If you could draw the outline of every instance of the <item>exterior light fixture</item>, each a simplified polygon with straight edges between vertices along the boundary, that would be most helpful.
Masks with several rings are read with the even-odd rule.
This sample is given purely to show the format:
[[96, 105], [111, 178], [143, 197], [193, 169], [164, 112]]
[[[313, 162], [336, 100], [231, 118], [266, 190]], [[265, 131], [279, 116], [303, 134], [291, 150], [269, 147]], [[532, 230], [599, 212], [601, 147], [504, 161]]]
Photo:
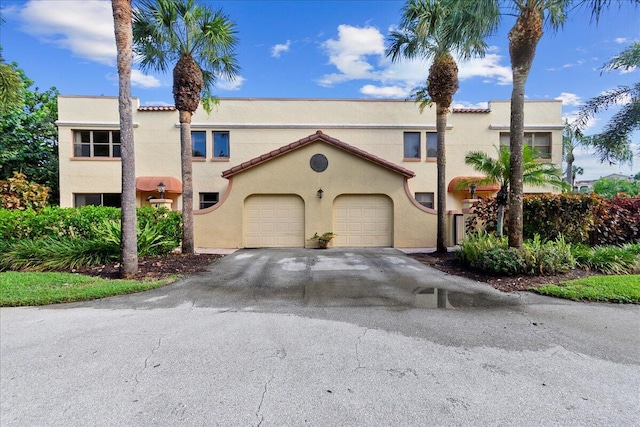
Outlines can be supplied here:
[[322, 199], [323, 194], [323, 190], [321, 189], [322, 188], [318, 189], [317, 193], [317, 197], [320, 199]]
[[166, 187], [164, 183], [162, 181], [157, 184], [157, 190], [159, 194], [159, 198], [162, 199], [164, 199], [164, 195]]
[[475, 181], [470, 184], [470, 197], [471, 199], [475, 199], [476, 185]]

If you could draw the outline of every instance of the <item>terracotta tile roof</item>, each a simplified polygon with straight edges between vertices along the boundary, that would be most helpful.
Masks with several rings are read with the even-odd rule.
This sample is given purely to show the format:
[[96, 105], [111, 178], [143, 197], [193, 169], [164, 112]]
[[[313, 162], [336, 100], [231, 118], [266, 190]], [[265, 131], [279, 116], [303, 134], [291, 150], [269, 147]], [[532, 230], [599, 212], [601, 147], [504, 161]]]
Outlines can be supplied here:
[[176, 110], [175, 106], [142, 106], [138, 108], [138, 111], [174, 111]]
[[490, 109], [470, 108], [455, 108], [451, 111], [454, 113], [490, 113], [491, 111]]
[[415, 177], [415, 173], [403, 167], [369, 153], [339, 140], [331, 137], [318, 130], [316, 133], [284, 146], [243, 163], [223, 172], [222, 177], [227, 178], [255, 166], [290, 152], [296, 149], [318, 141], [324, 142], [338, 148], [383, 167], [409, 178]]

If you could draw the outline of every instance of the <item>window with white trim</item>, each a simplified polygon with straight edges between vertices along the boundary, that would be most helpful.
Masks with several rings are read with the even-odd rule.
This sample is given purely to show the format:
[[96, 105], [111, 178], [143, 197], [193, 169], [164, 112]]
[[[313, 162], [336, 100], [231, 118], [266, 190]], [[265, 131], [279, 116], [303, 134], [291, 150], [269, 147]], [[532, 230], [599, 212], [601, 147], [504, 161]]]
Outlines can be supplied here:
[[404, 140], [404, 159], [420, 159], [420, 132], [404, 132], [403, 136]]
[[434, 207], [434, 193], [432, 192], [416, 192], [415, 194], [415, 198], [418, 203], [428, 208], [433, 209]]
[[74, 194], [74, 207], [87, 206], [100, 206], [121, 207], [121, 193], [92, 193], [82, 194], [76, 193], [78, 194]]
[[121, 157], [121, 153], [120, 130], [115, 130], [111, 131], [107, 130], [76, 130], [74, 133], [74, 157], [94, 157], [117, 158]]
[[215, 192], [216, 193], [207, 193], [201, 192], [203, 193], [199, 193], [199, 208], [201, 209], [205, 209], [209, 207], [213, 206], [218, 203], [219, 199], [219, 193]]
[[228, 131], [220, 132], [222, 131], [213, 131], [213, 158], [230, 158], [230, 140]]
[[[537, 150], [542, 159], [551, 159], [551, 132], [524, 132], [524, 143]], [[510, 147], [510, 133], [506, 132], [502, 132], [500, 135], [500, 142], [501, 146]]]

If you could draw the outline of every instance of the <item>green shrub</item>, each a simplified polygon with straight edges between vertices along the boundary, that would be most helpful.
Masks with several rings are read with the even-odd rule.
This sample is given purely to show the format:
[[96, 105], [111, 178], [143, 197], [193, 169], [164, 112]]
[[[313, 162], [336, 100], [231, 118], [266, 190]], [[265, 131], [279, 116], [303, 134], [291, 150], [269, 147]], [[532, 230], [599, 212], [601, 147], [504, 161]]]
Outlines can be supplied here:
[[[146, 222], [144, 228], [137, 227], [137, 243], [138, 255], [143, 256], [164, 254], [170, 252], [179, 245], [179, 241], [161, 234], [158, 227], [153, 226], [151, 222]], [[106, 242], [116, 247], [120, 247], [121, 243], [121, 221], [107, 220], [96, 226], [95, 234], [99, 240]]]
[[543, 242], [538, 235], [531, 241], [524, 242], [522, 252], [508, 247], [506, 237], [500, 238], [484, 233], [480, 233], [468, 237], [461, 243], [458, 255], [461, 261], [471, 267], [491, 273], [509, 275], [519, 274], [538, 275], [565, 272], [575, 267], [575, 260], [571, 252], [571, 246], [561, 237], [554, 241]]
[[[75, 208], [48, 207], [38, 212], [32, 210], [18, 211], [0, 209], [0, 241], [15, 241], [25, 239], [38, 239], [48, 237], [63, 237], [80, 238], [89, 240], [97, 238], [95, 225], [108, 221], [119, 221], [121, 216], [120, 209], [111, 207], [89, 206]], [[145, 207], [137, 209], [138, 225], [143, 230], [148, 222], [157, 229], [159, 233], [179, 243], [181, 236], [181, 214], [162, 208]]]
[[617, 246], [599, 246], [591, 248], [584, 246], [579, 246], [572, 249], [572, 252], [579, 266], [586, 269], [597, 271], [607, 274], [629, 274], [640, 271], [640, 256], [638, 252], [638, 244], [633, 245]]
[[532, 240], [524, 242], [522, 250], [522, 254], [524, 262], [524, 273], [531, 275], [548, 275], [567, 272], [575, 267], [576, 262], [571, 252], [571, 245], [567, 243], [562, 236], [552, 241], [542, 242], [540, 236], [536, 234]]
[[4, 252], [0, 256], [0, 271], [10, 270], [15, 271], [41, 271], [67, 269], [95, 265], [118, 259], [120, 254], [119, 247], [109, 242], [94, 240], [76, 239], [66, 237], [62, 238], [48, 238], [35, 240], [27, 239], [14, 242], [6, 247]]

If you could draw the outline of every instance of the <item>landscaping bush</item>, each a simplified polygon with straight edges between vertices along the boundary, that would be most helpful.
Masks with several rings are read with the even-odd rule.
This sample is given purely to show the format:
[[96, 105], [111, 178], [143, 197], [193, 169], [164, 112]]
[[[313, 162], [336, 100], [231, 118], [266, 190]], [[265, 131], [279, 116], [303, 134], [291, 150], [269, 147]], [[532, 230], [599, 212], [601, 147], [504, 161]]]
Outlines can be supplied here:
[[69, 237], [57, 238], [47, 238], [35, 240], [25, 239], [11, 243], [0, 256], [0, 271], [42, 271], [67, 269], [95, 265], [118, 259], [120, 254], [119, 248], [111, 243], [97, 240], [74, 239]]
[[561, 238], [554, 241], [543, 242], [538, 235], [531, 241], [524, 242], [522, 252], [508, 247], [506, 237], [501, 238], [485, 233], [480, 233], [465, 239], [461, 244], [458, 254], [461, 261], [467, 265], [476, 269], [496, 274], [512, 275], [519, 274], [535, 275], [554, 274], [567, 271], [575, 267], [576, 262], [570, 251], [570, 246]]
[[[640, 242], [640, 197], [631, 197], [621, 194], [610, 199], [594, 194], [540, 194], [538, 195], [525, 195], [523, 202], [523, 233], [525, 239], [533, 239], [537, 233], [543, 241], [553, 240], [562, 235], [568, 243], [589, 243], [593, 245], [620, 245], [626, 243]], [[496, 231], [497, 205], [494, 198], [488, 198], [475, 203], [472, 209], [473, 216], [467, 220], [466, 229], [468, 234], [476, 233], [481, 230], [491, 233]], [[505, 213], [505, 224], [507, 224], [508, 209]]]
[[572, 247], [572, 253], [576, 260], [578, 266], [582, 268], [601, 272], [607, 274], [631, 274], [636, 272], [640, 272], [640, 244], [631, 244], [622, 246], [597, 246], [592, 248], [585, 245], [579, 245]]
[[29, 182], [24, 174], [19, 172], [14, 172], [12, 178], [0, 181], [0, 207], [4, 209], [13, 210], [24, 210], [28, 209], [39, 210], [47, 206], [50, 188], [33, 182]]
[[[0, 209], [0, 241], [13, 241], [25, 239], [36, 239], [48, 237], [61, 237], [80, 238], [90, 240], [96, 238], [96, 224], [101, 224], [107, 221], [119, 221], [121, 216], [120, 209], [111, 207], [89, 206], [73, 208], [48, 207], [38, 212], [31, 210], [20, 211]], [[157, 229], [159, 233], [179, 243], [181, 236], [181, 214], [162, 208], [144, 207], [137, 209], [138, 223], [139, 228], [145, 228], [148, 223]]]

